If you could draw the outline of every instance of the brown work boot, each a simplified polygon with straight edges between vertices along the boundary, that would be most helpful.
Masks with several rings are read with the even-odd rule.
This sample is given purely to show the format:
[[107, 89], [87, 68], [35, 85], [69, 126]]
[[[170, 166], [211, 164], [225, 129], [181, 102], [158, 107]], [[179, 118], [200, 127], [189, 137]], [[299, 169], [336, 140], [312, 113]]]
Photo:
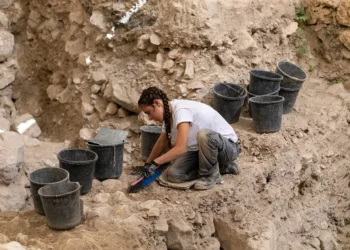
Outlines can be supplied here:
[[220, 183], [222, 182], [220, 173], [218, 172], [220, 171], [217, 171], [212, 174], [208, 176], [203, 176], [195, 182], [194, 187], [194, 189], [201, 190], [205, 190], [213, 188], [216, 185], [214, 184]]
[[238, 175], [240, 172], [239, 165], [235, 162], [231, 162], [233, 163], [225, 164], [219, 168], [220, 170], [220, 174], [222, 175], [229, 174]]

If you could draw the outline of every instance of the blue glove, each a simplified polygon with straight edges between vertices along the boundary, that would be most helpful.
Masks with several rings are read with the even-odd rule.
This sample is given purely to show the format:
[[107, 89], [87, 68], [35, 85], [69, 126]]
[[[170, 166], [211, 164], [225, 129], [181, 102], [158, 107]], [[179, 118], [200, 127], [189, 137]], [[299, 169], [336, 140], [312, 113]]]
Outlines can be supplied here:
[[154, 161], [153, 161], [149, 163], [144, 164], [143, 175], [145, 178], [149, 178], [154, 174], [154, 170], [160, 165], [158, 164]]

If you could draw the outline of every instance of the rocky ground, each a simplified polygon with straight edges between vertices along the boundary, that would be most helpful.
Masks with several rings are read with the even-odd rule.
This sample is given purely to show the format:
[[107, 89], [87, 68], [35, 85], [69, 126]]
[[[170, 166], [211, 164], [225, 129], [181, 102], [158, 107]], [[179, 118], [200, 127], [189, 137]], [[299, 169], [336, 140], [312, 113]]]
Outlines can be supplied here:
[[[218, 249], [321, 250], [350, 249], [349, 201], [350, 131], [349, 57], [350, 52], [348, 0], [334, 1], [234, 1], [139, 1], [141, 8], [128, 19], [128, 13], [135, 1], [116, 2], [102, 1], [17, 1], [8, 0], [0, 2], [0, 130], [0, 148], [2, 163], [0, 167], [0, 249]], [[291, 60], [310, 74], [300, 93], [293, 113], [283, 116], [282, 130], [273, 134], [256, 134], [245, 110], [239, 122], [232, 125], [238, 134], [243, 151], [238, 160], [242, 170], [239, 176], [225, 176], [223, 184], [207, 191], [181, 191], [164, 188], [155, 183], [139, 194], [127, 194], [127, 187], [134, 178], [130, 173], [130, 167], [140, 160], [139, 126], [152, 123], [138, 111], [136, 103], [142, 89], [152, 85], [160, 86], [173, 98], [184, 98], [197, 100], [211, 104], [213, 84], [222, 81], [229, 81], [245, 85], [249, 82], [249, 70], [255, 68], [275, 70], [276, 60]], [[27, 174], [43, 166], [58, 167], [57, 152], [68, 147], [86, 147], [85, 142], [93, 137], [101, 126], [127, 130], [129, 134], [125, 145], [123, 174], [118, 180], [94, 181], [92, 191], [84, 196], [84, 217], [81, 225], [70, 231], [60, 232], [47, 229], [45, 217], [34, 213]], [[305, 6], [309, 17], [304, 25], [296, 23], [295, 6]]]

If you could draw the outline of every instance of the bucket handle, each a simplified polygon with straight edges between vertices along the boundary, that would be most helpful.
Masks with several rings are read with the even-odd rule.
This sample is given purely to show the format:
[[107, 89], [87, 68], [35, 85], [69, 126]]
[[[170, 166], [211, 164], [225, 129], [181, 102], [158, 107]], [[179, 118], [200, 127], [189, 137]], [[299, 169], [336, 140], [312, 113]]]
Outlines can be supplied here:
[[221, 83], [228, 88], [233, 90], [239, 94], [241, 96], [242, 96], [246, 93], [244, 93], [244, 89], [241, 89], [241, 91], [239, 91], [226, 84], [226, 82], [223, 82], [225, 83]]

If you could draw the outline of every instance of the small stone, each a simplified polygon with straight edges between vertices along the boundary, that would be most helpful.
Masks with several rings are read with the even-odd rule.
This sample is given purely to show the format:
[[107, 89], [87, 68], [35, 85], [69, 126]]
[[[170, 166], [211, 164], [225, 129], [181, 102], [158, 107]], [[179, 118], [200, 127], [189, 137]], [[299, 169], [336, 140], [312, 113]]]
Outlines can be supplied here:
[[92, 94], [97, 94], [101, 89], [101, 85], [93, 84], [93, 87], [92, 85], [91, 90]]
[[198, 212], [195, 213], [194, 223], [198, 225], [202, 225], [203, 223], [203, 219], [200, 213]]
[[168, 225], [166, 219], [162, 216], [155, 222], [154, 226], [155, 228], [155, 232], [156, 232], [160, 235], [165, 235], [168, 231]]
[[168, 56], [169, 58], [174, 60], [175, 59], [178, 57], [179, 57], [180, 53], [179, 54], [179, 49], [175, 49], [171, 50], [168, 54]]
[[150, 43], [154, 45], [159, 46], [161, 44], [161, 40], [159, 36], [155, 34], [152, 34], [150, 37]]
[[0, 244], [6, 243], [10, 241], [8, 237], [5, 235], [0, 233]]
[[79, 132], [79, 134], [80, 138], [86, 141], [88, 141], [92, 139], [93, 138], [93, 134], [94, 134], [93, 130], [92, 130], [88, 128], [82, 128]]
[[19, 233], [18, 235], [17, 233], [16, 240], [16, 241], [20, 243], [25, 246], [27, 245], [28, 240], [28, 236], [21, 233]]
[[0, 117], [0, 133], [4, 132], [5, 131], [9, 131], [10, 129], [11, 124], [10, 121], [9, 121], [3, 117]]
[[0, 28], [1, 26], [7, 30], [9, 26], [9, 21], [6, 15], [1, 11], [0, 12]]
[[2, 62], [4, 61], [11, 56], [14, 48], [14, 35], [9, 32], [5, 30], [0, 30], [0, 42], [1, 40], [0, 47], [0, 62]]
[[121, 107], [120, 107], [117, 112], [117, 114], [119, 118], [123, 118], [127, 116], [128, 116], [128, 111], [125, 109]]
[[298, 242], [293, 242], [291, 246], [290, 250], [304, 250], [305, 248]]
[[162, 64], [156, 63], [158, 62], [153, 62], [149, 60], [146, 60], [145, 66], [146, 66], [148, 70], [153, 71], [160, 72], [162, 69]]
[[313, 238], [309, 243], [313, 248], [318, 249], [320, 248], [320, 240], [316, 238]]
[[350, 50], [348, 49], [342, 49], [341, 52], [343, 56], [347, 59], [350, 59]]
[[141, 50], [145, 50], [150, 44], [150, 35], [148, 34], [144, 34], [140, 36], [137, 43], [137, 48]]
[[191, 83], [187, 85], [187, 88], [192, 90], [201, 89], [205, 88], [205, 87], [201, 82], [195, 81], [196, 82], [191, 82]]
[[333, 150], [329, 150], [326, 155], [326, 157], [330, 157], [334, 155], [334, 151]]
[[197, 249], [196, 245], [195, 244], [194, 233], [190, 226], [183, 219], [179, 218], [172, 218], [168, 223], [169, 229], [166, 235], [167, 241], [167, 245], [168, 249], [182, 249], [193, 250]]
[[94, 202], [99, 203], [107, 203], [109, 200], [111, 196], [109, 193], [99, 193], [94, 197], [93, 201], [94, 199]]
[[163, 65], [163, 69], [167, 71], [169, 71], [175, 64], [173, 60], [169, 59], [168, 60], [167, 59]]
[[84, 102], [82, 105], [82, 111], [83, 115], [89, 115], [93, 113], [94, 111], [94, 107], [89, 103]]
[[145, 222], [145, 221], [141, 218], [134, 214], [132, 214], [132, 215], [125, 219], [123, 222], [127, 224], [128, 225], [129, 225], [133, 226], [138, 227], [146, 223]]
[[117, 103], [116, 105], [114, 102], [110, 102], [112, 103], [109, 103], [106, 109], [106, 113], [110, 115], [113, 115], [117, 113], [118, 109]]
[[121, 181], [116, 179], [109, 179], [104, 181], [103, 180], [102, 184], [105, 191], [111, 193], [116, 192], [116, 191], [121, 189], [123, 185]]
[[107, 82], [107, 78], [104, 73], [100, 71], [97, 71], [92, 73], [92, 78], [94, 82], [101, 85], [102, 84]]
[[[20, 244], [21, 243], [15, 241], [11, 241], [11, 242], [4, 244], [0, 244], [0, 250], [26, 250], [26, 248]], [[0, 6], [1, 8], [1, 3]]]
[[99, 28], [101, 31], [106, 32], [106, 23], [105, 18], [102, 12], [98, 11], [93, 11], [91, 16], [90, 19], [90, 23], [95, 26]]
[[178, 85], [179, 92], [182, 96], [186, 96], [188, 93], [187, 88], [185, 84], [182, 84]]
[[321, 222], [319, 226], [320, 228], [320, 229], [324, 230], [328, 229], [328, 223], [326, 221], [322, 221], [324, 222]]
[[191, 60], [186, 60], [186, 66], [184, 74], [185, 79], [193, 79], [194, 75], [194, 62]]
[[322, 250], [337, 250], [338, 248], [338, 246], [335, 239], [331, 233], [326, 231], [322, 231], [319, 236], [320, 244], [321, 242], [320, 246]]

